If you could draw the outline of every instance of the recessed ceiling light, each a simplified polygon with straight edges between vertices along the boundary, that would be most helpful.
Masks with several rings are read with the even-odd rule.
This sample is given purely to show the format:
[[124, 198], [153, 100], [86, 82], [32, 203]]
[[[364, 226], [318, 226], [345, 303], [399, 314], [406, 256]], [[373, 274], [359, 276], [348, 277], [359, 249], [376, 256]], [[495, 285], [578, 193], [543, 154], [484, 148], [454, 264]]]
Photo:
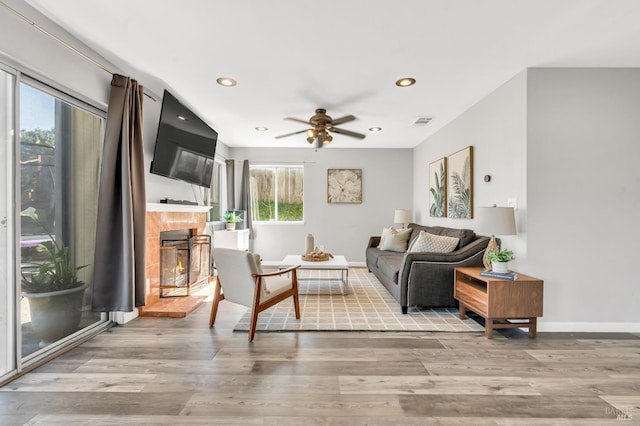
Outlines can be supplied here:
[[237, 82], [233, 79], [228, 77], [220, 77], [216, 79], [216, 82], [221, 85], [227, 87], [231, 87], [236, 86]]
[[255, 128], [255, 130], [260, 131], [268, 131], [268, 128], [267, 127], [259, 126]]
[[417, 81], [413, 78], [402, 78], [397, 81], [396, 82], [395, 84], [400, 87], [408, 87], [414, 85], [416, 82]]
[[378, 132], [382, 130], [382, 128], [380, 127], [373, 127], [369, 128], [369, 131], [374, 132]]

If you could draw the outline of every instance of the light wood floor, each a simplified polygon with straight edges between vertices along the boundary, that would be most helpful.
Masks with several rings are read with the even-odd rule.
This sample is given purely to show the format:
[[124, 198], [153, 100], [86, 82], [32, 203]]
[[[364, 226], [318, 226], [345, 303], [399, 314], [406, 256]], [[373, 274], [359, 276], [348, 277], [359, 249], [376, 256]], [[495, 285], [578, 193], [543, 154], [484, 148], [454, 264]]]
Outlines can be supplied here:
[[518, 330], [496, 332], [493, 341], [478, 333], [258, 333], [255, 342], [248, 344], [246, 333], [232, 333], [232, 328], [245, 310], [222, 301], [216, 328], [208, 329], [209, 302], [185, 319], [139, 318], [124, 326], [117, 326], [0, 389], [0, 424], [93, 425], [229, 425], [240, 424], [263, 425], [479, 425], [620, 424], [621, 419], [640, 424], [640, 334], [561, 334], [540, 333], [534, 341]]

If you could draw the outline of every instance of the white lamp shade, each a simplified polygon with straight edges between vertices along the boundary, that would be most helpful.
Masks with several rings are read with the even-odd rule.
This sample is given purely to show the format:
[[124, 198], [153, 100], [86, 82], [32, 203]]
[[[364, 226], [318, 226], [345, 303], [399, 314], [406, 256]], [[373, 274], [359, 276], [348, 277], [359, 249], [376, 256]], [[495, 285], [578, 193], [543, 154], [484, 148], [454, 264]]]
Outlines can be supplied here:
[[493, 235], [517, 235], [514, 208], [510, 207], [478, 207], [476, 211], [476, 217], [478, 221], [478, 227], [481, 232]]
[[412, 218], [412, 212], [408, 210], [395, 210], [394, 217], [394, 223], [405, 224], [411, 223], [413, 219]]

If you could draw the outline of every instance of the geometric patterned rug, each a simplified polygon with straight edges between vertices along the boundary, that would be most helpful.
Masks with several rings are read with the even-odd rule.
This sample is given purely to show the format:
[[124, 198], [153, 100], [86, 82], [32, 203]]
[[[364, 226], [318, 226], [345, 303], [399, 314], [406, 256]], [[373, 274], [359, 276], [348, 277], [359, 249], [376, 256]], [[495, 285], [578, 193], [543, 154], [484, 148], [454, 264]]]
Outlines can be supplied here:
[[[408, 314], [402, 314], [400, 306], [371, 272], [364, 268], [350, 268], [348, 294], [344, 295], [342, 291], [342, 285], [338, 271], [298, 271], [301, 318], [296, 320], [292, 300], [281, 302], [259, 314], [257, 330], [270, 332], [277, 331], [419, 331], [470, 332], [483, 331], [485, 328], [472, 319], [459, 320], [458, 310], [454, 308], [433, 309], [425, 308], [409, 308]], [[250, 319], [249, 310], [234, 327], [234, 331], [248, 331]], [[320, 278], [324, 281], [314, 281]]]

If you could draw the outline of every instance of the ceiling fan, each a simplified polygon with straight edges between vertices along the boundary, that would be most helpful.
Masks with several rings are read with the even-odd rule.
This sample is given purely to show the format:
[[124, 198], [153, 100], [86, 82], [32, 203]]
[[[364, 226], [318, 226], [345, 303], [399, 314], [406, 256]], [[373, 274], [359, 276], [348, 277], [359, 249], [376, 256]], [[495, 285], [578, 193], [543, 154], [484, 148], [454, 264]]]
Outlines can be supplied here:
[[286, 116], [285, 120], [291, 120], [309, 125], [313, 128], [298, 131], [274, 137], [278, 139], [306, 132], [307, 134], [307, 142], [311, 144], [315, 141], [318, 148], [319, 148], [331, 142], [333, 138], [330, 132], [360, 139], [367, 137], [363, 134], [335, 127], [334, 126], [355, 120], [356, 116], [350, 115], [335, 119], [326, 114], [326, 109], [318, 108], [313, 116], [307, 121], [300, 119]]

